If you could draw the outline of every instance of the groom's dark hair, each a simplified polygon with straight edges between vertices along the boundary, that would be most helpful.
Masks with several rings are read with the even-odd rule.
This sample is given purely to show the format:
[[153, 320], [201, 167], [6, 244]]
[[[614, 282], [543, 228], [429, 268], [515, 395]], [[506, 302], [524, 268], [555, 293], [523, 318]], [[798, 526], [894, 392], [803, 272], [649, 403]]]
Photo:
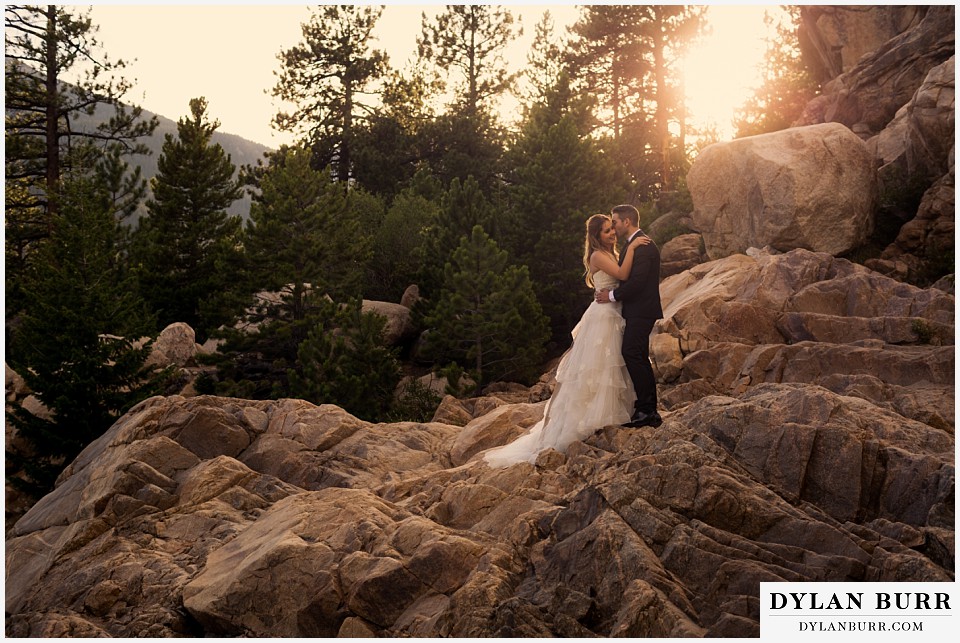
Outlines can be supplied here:
[[632, 225], [637, 226], [639, 225], [639, 212], [633, 205], [625, 204], [619, 205], [612, 207], [611, 214], [617, 214], [622, 219], [628, 220]]

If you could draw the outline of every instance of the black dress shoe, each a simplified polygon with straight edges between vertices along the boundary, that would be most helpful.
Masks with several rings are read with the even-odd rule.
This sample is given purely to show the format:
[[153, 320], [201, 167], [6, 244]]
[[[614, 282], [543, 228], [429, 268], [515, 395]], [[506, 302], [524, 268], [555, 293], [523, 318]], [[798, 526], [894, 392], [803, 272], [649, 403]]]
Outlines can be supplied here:
[[648, 413], [636, 412], [631, 418], [629, 422], [624, 424], [623, 426], [629, 428], [636, 428], [644, 426], [659, 427], [663, 421], [661, 417], [657, 412]]

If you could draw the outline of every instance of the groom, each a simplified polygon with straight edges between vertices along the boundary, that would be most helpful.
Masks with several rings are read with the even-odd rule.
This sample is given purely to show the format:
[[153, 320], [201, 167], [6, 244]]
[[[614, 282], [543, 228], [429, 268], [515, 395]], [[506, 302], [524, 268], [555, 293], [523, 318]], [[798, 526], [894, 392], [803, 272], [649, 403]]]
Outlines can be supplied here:
[[[596, 298], [597, 303], [622, 302], [622, 314], [626, 321], [622, 346], [622, 355], [634, 386], [637, 398], [634, 412], [626, 427], [659, 426], [663, 423], [657, 409], [656, 381], [649, 358], [649, 336], [657, 319], [663, 316], [659, 292], [660, 253], [656, 245], [652, 243], [636, 246], [633, 265], [629, 277], [614, 291], [603, 290], [598, 292]], [[638, 228], [639, 212], [633, 205], [618, 205], [611, 210], [614, 229], [626, 247], [635, 236], [646, 235]], [[621, 255], [620, 264], [625, 258]]]

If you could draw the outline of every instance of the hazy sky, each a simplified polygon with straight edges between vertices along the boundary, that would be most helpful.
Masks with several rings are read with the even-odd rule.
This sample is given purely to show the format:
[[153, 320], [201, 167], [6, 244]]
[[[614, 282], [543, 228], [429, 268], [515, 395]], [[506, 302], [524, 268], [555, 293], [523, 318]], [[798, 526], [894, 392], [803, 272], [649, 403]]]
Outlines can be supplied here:
[[[289, 141], [289, 136], [273, 131], [269, 122], [280, 106], [269, 94], [280, 66], [276, 54], [301, 42], [300, 24], [310, 19], [310, 8], [301, 4], [242, 4], [237, 2], [205, 5], [173, 4], [94, 3], [91, 18], [100, 27], [99, 36], [108, 57], [133, 60], [124, 76], [139, 81], [128, 98], [149, 110], [175, 120], [187, 114], [189, 99], [204, 95], [209, 102], [208, 114], [221, 122], [221, 131], [237, 134], [272, 147]], [[733, 108], [742, 103], [747, 87], [754, 81], [756, 65], [763, 50], [763, 6], [713, 4], [708, 11], [715, 32], [698, 51], [692, 53], [685, 67], [692, 120], [716, 120], [723, 129]], [[413, 55], [423, 10], [429, 14], [443, 8], [441, 3], [390, 2], [387, 6], [374, 32], [378, 39], [372, 46], [387, 50], [393, 66], [401, 69]], [[524, 36], [512, 46], [507, 59], [512, 71], [521, 69], [536, 26], [545, 10], [551, 10], [559, 35], [578, 15], [573, 3], [506, 5], [523, 26]]]

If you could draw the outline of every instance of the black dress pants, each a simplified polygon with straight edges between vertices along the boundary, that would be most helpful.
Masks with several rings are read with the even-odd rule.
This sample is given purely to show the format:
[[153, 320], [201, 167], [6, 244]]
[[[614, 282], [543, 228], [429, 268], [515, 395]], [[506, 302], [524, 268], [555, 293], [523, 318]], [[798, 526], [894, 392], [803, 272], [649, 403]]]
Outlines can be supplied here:
[[628, 317], [626, 321], [622, 346], [622, 355], [636, 392], [637, 398], [634, 409], [639, 412], [648, 414], [657, 412], [657, 400], [656, 381], [649, 358], [649, 336], [657, 319]]

